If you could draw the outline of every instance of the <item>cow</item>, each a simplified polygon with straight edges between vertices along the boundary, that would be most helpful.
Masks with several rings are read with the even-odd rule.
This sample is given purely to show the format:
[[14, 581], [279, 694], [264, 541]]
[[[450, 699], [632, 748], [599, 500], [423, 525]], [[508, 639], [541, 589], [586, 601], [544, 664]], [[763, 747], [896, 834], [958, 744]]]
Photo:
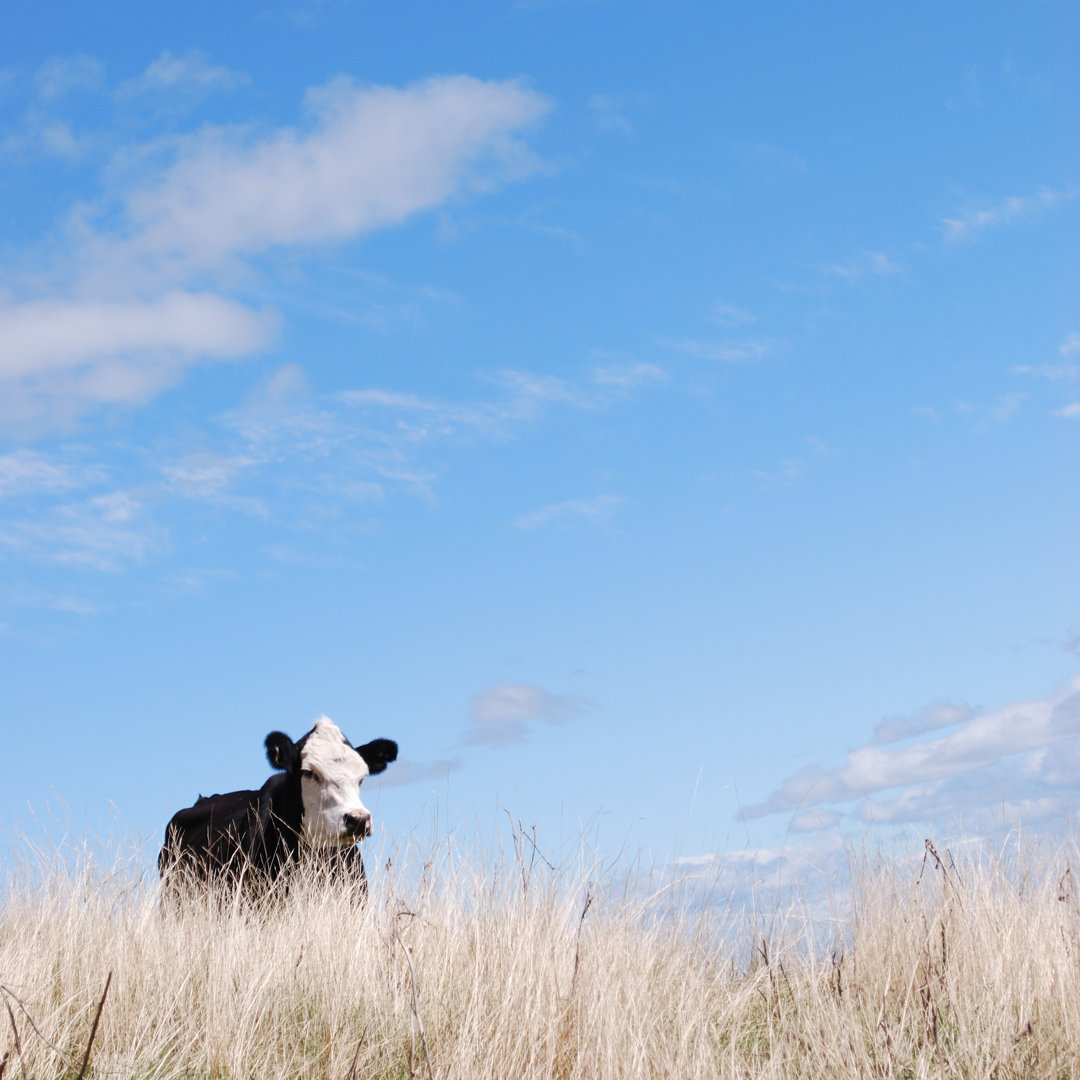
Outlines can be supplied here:
[[157, 863], [167, 895], [181, 895], [185, 881], [194, 885], [230, 885], [255, 898], [269, 892], [276, 881], [301, 862], [310, 863], [317, 874], [366, 892], [366, 878], [358, 842], [372, 834], [371, 815], [361, 800], [360, 786], [365, 776], [380, 774], [398, 757], [397, 743], [383, 737], [354, 748], [333, 721], [323, 715], [297, 743], [281, 731], [273, 731], [264, 739], [268, 761], [276, 771], [260, 788], [199, 797], [193, 806], [178, 811], [168, 823]]

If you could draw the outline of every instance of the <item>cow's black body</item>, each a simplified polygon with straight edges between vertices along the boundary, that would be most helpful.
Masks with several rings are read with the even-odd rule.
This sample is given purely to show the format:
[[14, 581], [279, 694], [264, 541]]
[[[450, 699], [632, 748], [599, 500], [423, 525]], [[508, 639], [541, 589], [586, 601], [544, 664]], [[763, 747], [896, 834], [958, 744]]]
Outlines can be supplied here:
[[[267, 738], [268, 756], [274, 766], [286, 770], [269, 777], [261, 788], [199, 797], [194, 805], [176, 813], [167, 825], [158, 863], [167, 894], [179, 895], [186, 887], [208, 885], [239, 887], [246, 895], [259, 897], [302, 861], [320, 877], [342, 886], [366, 891], [365, 871], [358, 843], [346, 842], [331, 848], [311, 848], [302, 839], [304, 806], [301, 787], [301, 754], [306, 737], [295, 744], [276, 731]], [[368, 765], [371, 774], [381, 772], [398, 756], [396, 743], [380, 738], [356, 750]]]

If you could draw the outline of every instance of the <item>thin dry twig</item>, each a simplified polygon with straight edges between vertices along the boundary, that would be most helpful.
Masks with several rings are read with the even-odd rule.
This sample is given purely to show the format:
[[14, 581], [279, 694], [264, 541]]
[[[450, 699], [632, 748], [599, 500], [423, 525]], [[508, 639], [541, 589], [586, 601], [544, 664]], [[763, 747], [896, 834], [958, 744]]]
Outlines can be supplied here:
[[579, 972], [581, 941], [585, 918], [593, 900], [592, 890], [587, 889], [586, 894], [577, 929], [575, 946], [574, 963], [569, 997], [573, 999]]
[[[925, 867], [927, 854], [932, 857], [950, 891], [950, 895], [956, 899], [961, 909], [964, 909], [963, 899], [960, 894], [961, 881], [954, 861], [950, 853], [946, 850], [949, 860], [949, 866], [945, 865], [933, 842], [930, 838], [925, 838], [924, 845], [923, 871]], [[923, 875], [920, 871], [920, 880]]]
[[[13, 1031], [16, 1050], [23, 1071], [24, 1077], [28, 1076], [22, 1050], [20, 1038], [13, 1011], [5, 993], [4, 996], [4, 1003], [7, 1010]], [[7, 1055], [5, 1055], [5, 1066], [7, 1059]]]
[[103, 993], [99, 1002], [81, 1066], [76, 1080], [83, 1080], [88, 1066], [92, 1047], [96, 1034], [104, 1005], [111, 983], [113, 973], [110, 969], [107, 977]]
[[[360, 1055], [370, 1023], [364, 1026], [364, 1028], [358, 1041], [349, 1072], [346, 1077], [346, 1080], [357, 1080], [357, 1068]], [[0, 1076], [0, 1080], [2, 1080], [2, 1076]]]

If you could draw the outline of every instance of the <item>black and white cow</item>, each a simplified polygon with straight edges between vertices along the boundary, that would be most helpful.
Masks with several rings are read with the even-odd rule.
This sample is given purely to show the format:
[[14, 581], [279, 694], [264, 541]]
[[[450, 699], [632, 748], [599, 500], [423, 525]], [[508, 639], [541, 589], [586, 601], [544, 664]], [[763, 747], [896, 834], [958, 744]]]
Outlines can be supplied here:
[[268, 778], [261, 788], [200, 797], [193, 806], [177, 812], [166, 826], [165, 841], [159, 856], [159, 870], [167, 888], [177, 889], [185, 878], [195, 883], [235, 883], [254, 895], [265, 891], [283, 872], [300, 861], [312, 861], [321, 874], [344, 875], [362, 889], [367, 887], [358, 842], [371, 834], [371, 815], [361, 800], [361, 783], [366, 776], [383, 772], [398, 755], [397, 743], [381, 737], [354, 749], [331, 719], [321, 716], [307, 734], [297, 742], [278, 730], [266, 736], [265, 745], [269, 764], [280, 771]]

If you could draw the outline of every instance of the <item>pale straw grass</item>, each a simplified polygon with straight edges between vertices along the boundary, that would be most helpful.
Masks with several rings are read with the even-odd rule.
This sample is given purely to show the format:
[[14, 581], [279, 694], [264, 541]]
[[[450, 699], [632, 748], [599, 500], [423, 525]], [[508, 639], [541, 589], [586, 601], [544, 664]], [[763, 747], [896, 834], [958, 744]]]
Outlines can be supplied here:
[[[493, 844], [460, 851], [445, 840], [368, 863], [372, 889], [367, 901], [294, 879], [288, 895], [254, 908], [245, 902], [193, 896], [176, 912], [164, 911], [145, 858], [105, 866], [99, 857], [41, 853], [10, 870], [0, 911], [0, 995], [0, 1057], [8, 1053], [4, 1078], [76, 1078], [90, 1045], [88, 1077], [274, 1080], [424, 1077], [434, 1080], [707, 1077], [862, 1078], [968, 1077], [989, 1080], [1080, 1077], [1080, 920], [1073, 844], [1027, 850], [1013, 841], [1000, 850], [972, 844], [953, 860], [942, 847], [915, 856], [854, 854], [830, 893], [809, 889], [749, 911], [689, 885], [647, 896], [635, 882], [584, 862], [554, 868], [539, 856], [528, 834], [516, 828], [507, 858]], [[91, 1046], [91, 1028], [110, 972], [113, 977]]]

